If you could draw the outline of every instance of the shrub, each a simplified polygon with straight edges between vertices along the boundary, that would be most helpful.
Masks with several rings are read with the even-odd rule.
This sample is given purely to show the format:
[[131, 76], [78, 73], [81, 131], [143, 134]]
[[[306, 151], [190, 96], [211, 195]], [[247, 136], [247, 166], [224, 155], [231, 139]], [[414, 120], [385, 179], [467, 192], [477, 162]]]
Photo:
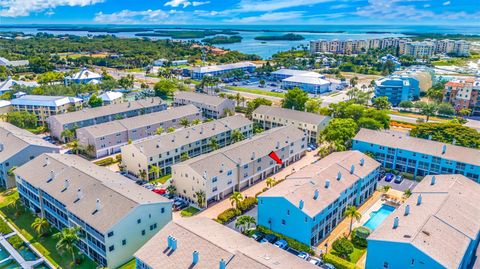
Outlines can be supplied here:
[[239, 203], [238, 208], [240, 210], [243, 212], [245, 212], [253, 208], [257, 203], [257, 199], [254, 197], [248, 197]]
[[94, 162], [96, 165], [103, 166], [107, 166], [112, 164], [113, 162], [114, 164], [114, 159], [111, 157], [110, 157]]
[[10, 236], [12, 237], [7, 238], [7, 241], [16, 249], [18, 249], [22, 247], [24, 243], [22, 239], [17, 235]]
[[122, 155], [121, 154], [117, 154], [115, 157], [115, 161], [117, 162], [121, 162], [122, 160]]
[[255, 194], [255, 196], [256, 198], [264, 192], [262, 191], [258, 192]]
[[257, 225], [257, 230], [263, 233], [268, 234], [272, 234], [279, 238], [279, 239], [283, 239], [287, 241], [289, 247], [290, 247], [299, 251], [307, 252], [308, 253], [314, 256], [314, 252], [311, 248], [311, 247], [294, 239], [288, 237], [278, 233], [274, 232], [271, 230], [263, 226]]
[[5, 235], [10, 233], [14, 231], [9, 227], [5, 221], [1, 220], [0, 221], [0, 234], [1, 234]]
[[360, 238], [365, 239], [371, 234], [371, 232], [368, 228], [361, 226], [356, 228], [352, 231], [352, 237], [356, 237]]
[[221, 213], [217, 216], [217, 221], [222, 224], [227, 223], [237, 216], [241, 215], [241, 211], [237, 209], [233, 208], [230, 208]]
[[350, 242], [347, 238], [343, 237], [344, 238], [340, 238], [334, 241], [332, 245], [332, 249], [339, 255], [344, 258], [348, 258], [349, 254], [353, 253], [354, 249], [352, 242]]
[[268, 187], [266, 187], [262, 189], [262, 192], [264, 192], [268, 190]]
[[335, 268], [340, 269], [360, 269], [356, 265], [345, 260], [332, 254], [328, 253], [327, 253], [323, 255], [323, 258], [322, 258], [325, 263], [329, 263], [335, 266]]

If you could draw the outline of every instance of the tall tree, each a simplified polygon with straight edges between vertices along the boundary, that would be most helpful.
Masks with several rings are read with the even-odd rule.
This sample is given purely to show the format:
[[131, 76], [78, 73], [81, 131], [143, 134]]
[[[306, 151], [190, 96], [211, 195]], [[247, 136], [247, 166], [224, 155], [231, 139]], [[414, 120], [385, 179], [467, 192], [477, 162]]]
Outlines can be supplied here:
[[231, 134], [231, 142], [234, 143], [241, 141], [245, 138], [242, 132], [238, 130], [233, 130]]
[[282, 107], [292, 109], [303, 111], [305, 108], [305, 104], [309, 98], [307, 93], [299, 88], [297, 87], [287, 91], [283, 100], [282, 101]]
[[350, 219], [350, 223], [349, 234], [351, 234], [353, 227], [353, 220], [359, 221], [360, 220], [362, 216], [360, 212], [358, 211], [356, 206], [348, 206], [345, 211], [344, 213], [345, 217], [351, 218]]
[[373, 106], [378, 110], [388, 110], [391, 106], [390, 102], [388, 101], [388, 97], [384, 96], [380, 97], [378, 97], [373, 100]]
[[76, 259], [75, 258], [76, 246], [75, 248], [76, 243], [80, 241], [79, 233], [80, 229], [78, 227], [74, 228], [65, 228], [60, 231], [53, 236], [54, 238], [58, 240], [56, 244], [56, 249], [61, 252], [67, 252], [71, 254], [72, 256], [72, 263], [75, 263]]
[[49, 231], [50, 227], [50, 225], [46, 218], [38, 218], [38, 217], [32, 222], [31, 226], [36, 232], [40, 237], [44, 235]]
[[233, 206], [237, 209], [238, 209], [240, 202], [243, 201], [244, 197], [243, 196], [240, 192], [235, 191], [229, 198], [229, 202], [230, 201], [232, 206]]

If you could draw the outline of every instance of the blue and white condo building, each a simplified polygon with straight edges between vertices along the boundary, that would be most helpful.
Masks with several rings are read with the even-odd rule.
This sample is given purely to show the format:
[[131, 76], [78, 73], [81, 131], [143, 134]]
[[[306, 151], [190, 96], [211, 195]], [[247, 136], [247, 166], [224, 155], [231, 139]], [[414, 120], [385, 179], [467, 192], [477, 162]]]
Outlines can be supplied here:
[[98, 166], [76, 155], [43, 154], [15, 170], [15, 177], [20, 198], [27, 208], [37, 215], [48, 220], [51, 225], [60, 230], [67, 227], [79, 227], [81, 239], [77, 246], [83, 252], [101, 265], [116, 268], [130, 260], [135, 252], [172, 219], [171, 201], [142, 187], [137, 185], [129, 179], [107, 169]]
[[256, 68], [256, 65], [250, 62], [238, 62], [240, 63], [225, 64], [221, 65], [217, 65], [197, 67], [192, 70], [192, 79], [201, 79], [205, 76], [211, 76], [215, 77], [223, 75], [233, 71], [238, 70], [245, 72], [250, 73], [254, 72]]
[[403, 101], [411, 101], [418, 98], [420, 93], [419, 81], [415, 77], [409, 76], [402, 76], [395, 75], [387, 77], [375, 81], [375, 97], [381, 97], [385, 96], [388, 97], [389, 102], [396, 106]]
[[377, 131], [366, 129], [361, 129], [353, 139], [353, 149], [361, 151], [365, 153], [370, 152], [375, 155], [375, 159], [381, 163], [383, 167], [393, 169], [411, 174], [415, 177], [419, 176], [422, 177], [431, 174], [461, 174], [477, 182], [480, 182], [480, 151], [475, 149], [457, 146], [420, 138], [412, 137], [407, 134], [393, 131]]
[[480, 209], [478, 205], [480, 201], [480, 186], [462, 175], [451, 175], [443, 175], [427, 176], [418, 184], [409, 198], [393, 213], [367, 238], [368, 242], [366, 268], [383, 268], [394, 269], [417, 268], [440, 269], [446, 268], [453, 269], [480, 268], [480, 262], [478, 257], [480, 253], [478, 248], [480, 236]]
[[258, 224], [308, 245], [318, 245], [335, 227], [344, 217], [343, 214], [346, 208], [351, 205], [360, 206], [375, 192], [380, 169], [380, 164], [366, 155], [358, 151], [346, 151], [333, 153], [287, 177], [284, 181], [258, 196]]
[[272, 78], [278, 80], [282, 80], [282, 89], [291, 89], [297, 87], [309, 93], [314, 94], [319, 94], [327, 92], [331, 90], [332, 86], [332, 82], [325, 79], [325, 76], [315, 72], [289, 69], [280, 69], [276, 71], [271, 73]]

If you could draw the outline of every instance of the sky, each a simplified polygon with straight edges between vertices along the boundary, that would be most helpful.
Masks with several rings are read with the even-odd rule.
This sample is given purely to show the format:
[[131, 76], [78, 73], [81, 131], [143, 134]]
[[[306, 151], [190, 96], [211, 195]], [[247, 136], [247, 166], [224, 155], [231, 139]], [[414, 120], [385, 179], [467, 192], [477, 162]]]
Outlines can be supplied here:
[[236, 25], [250, 24], [254, 25], [271, 24], [402, 24], [447, 24], [456, 25], [461, 24], [480, 25], [480, 0], [0, 0], [0, 24], [28, 24], [32, 23], [45, 24], [178, 24], [192, 25], [197, 24], [229, 24]]

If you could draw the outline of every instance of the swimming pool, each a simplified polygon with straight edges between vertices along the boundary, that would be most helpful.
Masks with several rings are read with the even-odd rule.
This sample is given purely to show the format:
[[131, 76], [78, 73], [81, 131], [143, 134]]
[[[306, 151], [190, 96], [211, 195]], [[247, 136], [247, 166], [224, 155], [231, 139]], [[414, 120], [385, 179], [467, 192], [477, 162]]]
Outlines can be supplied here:
[[373, 231], [374, 230], [395, 210], [395, 207], [384, 204], [380, 207], [380, 209], [371, 213], [368, 221], [364, 223], [363, 227], [364, 226], [368, 228]]

